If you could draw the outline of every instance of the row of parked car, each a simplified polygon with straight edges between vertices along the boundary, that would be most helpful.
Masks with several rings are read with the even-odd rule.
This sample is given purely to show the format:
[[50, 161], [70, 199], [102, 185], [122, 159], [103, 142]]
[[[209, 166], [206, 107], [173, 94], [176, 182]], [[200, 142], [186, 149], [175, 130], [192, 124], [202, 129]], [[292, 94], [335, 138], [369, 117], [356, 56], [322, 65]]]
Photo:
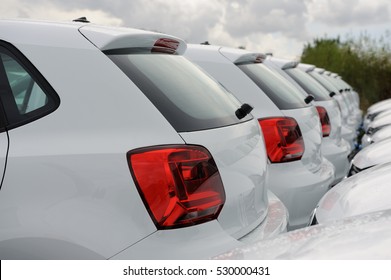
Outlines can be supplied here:
[[[69, 23], [58, 23], [17, 20], [0, 20], [0, 153], [2, 176], [0, 195], [0, 259], [164, 259], [190, 259], [209, 258], [246, 245], [251, 246], [289, 234], [293, 230], [355, 214], [355, 209], [365, 210], [360, 199], [354, 205], [346, 202], [346, 195], [338, 193], [366, 183], [344, 178], [365, 169], [358, 158], [367, 148], [358, 152], [357, 136], [362, 120], [358, 94], [339, 75], [314, 66], [276, 58], [256, 52], [217, 46], [188, 44], [174, 36], [140, 30], [99, 26], [81, 18]], [[375, 123], [372, 111], [368, 110], [371, 120]]]

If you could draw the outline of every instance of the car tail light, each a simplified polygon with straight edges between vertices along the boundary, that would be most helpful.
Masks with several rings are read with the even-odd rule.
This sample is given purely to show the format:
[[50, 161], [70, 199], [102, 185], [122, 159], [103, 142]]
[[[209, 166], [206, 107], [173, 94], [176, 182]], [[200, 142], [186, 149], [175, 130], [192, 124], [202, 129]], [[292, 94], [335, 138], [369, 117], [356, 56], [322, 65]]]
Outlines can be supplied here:
[[301, 131], [295, 119], [291, 118], [281, 117], [272, 118], [260, 119], [258, 120], [262, 130], [265, 140], [266, 148], [268, 156], [271, 162], [276, 163], [292, 161], [296, 160], [300, 160], [304, 152], [304, 142], [302, 136]]
[[217, 218], [222, 208], [225, 201], [225, 193], [221, 178], [215, 162], [209, 152], [204, 148], [200, 146], [180, 145], [171, 145], [167, 146], [160, 146], [133, 150], [128, 153], [128, 162], [134, 180], [146, 207], [158, 229], [163, 229], [183, 227], [201, 223], [212, 220]]
[[321, 124], [323, 137], [325, 137], [329, 136], [331, 130], [331, 126], [328, 114], [325, 108], [320, 106], [316, 106], [316, 108], [318, 112]]
[[168, 38], [160, 38], [155, 42], [151, 52], [163, 53], [174, 54], [176, 51], [180, 43], [176, 40]]

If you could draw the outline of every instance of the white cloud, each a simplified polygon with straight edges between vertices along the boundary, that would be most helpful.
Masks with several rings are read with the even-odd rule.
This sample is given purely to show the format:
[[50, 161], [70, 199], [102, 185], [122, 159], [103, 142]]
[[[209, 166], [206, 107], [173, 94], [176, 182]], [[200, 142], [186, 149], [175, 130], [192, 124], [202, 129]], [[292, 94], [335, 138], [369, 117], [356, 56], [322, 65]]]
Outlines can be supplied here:
[[222, 25], [218, 25], [209, 31], [208, 37], [210, 38], [209, 43], [216, 45], [227, 46], [236, 48], [240, 46], [245, 48], [250, 51], [258, 51], [264, 53], [273, 53], [273, 55], [280, 58], [293, 59], [297, 59], [300, 57], [303, 45], [302, 41], [295, 40], [282, 36], [279, 34], [251, 34], [246, 36], [238, 37], [234, 37], [226, 31]]
[[319, 22], [328, 25], [343, 27], [350, 26], [369, 26], [388, 22], [389, 24], [391, 20], [391, 4], [389, 0], [346, 0], [342, 1], [338, 0], [314, 0], [308, 3], [308, 8], [311, 22]]
[[264, 1], [248, 0], [237, 2], [235, 2], [235, 6], [227, 6], [226, 11], [225, 18], [226, 27], [229, 32], [235, 36], [240, 36], [261, 33], [281, 33], [288, 37], [297, 38], [306, 38], [305, 21], [306, 23], [306, 9], [305, 2], [297, 0], [268, 0]]
[[88, 20], [92, 21], [99, 24], [105, 25], [118, 26], [123, 25], [123, 20], [112, 15], [104, 11], [84, 8], [68, 9], [64, 9], [49, 2], [45, 2], [44, 6], [40, 5], [36, 5], [36, 3], [26, 2], [15, 0], [1, 0], [4, 1], [0, 7], [0, 15], [6, 15], [6, 18], [31, 18], [39, 20], [71, 21], [82, 16], [87, 16]]
[[249, 48], [259, 48], [277, 53], [299, 55], [305, 43], [310, 41], [315, 37], [321, 37], [327, 34], [334, 36], [366, 30], [377, 35], [391, 25], [391, 1], [387, 0], [264, 0], [200, 0], [194, 1], [172, 0], [134, 0], [130, 1], [94, 0], [3, 0], [0, 9], [0, 16], [4, 18], [18, 17], [53, 20], [71, 20], [85, 15], [91, 22], [108, 25], [121, 25], [165, 32], [182, 38], [192, 43], [199, 43], [207, 40], [216, 44], [223, 44], [234, 47], [243, 45]]

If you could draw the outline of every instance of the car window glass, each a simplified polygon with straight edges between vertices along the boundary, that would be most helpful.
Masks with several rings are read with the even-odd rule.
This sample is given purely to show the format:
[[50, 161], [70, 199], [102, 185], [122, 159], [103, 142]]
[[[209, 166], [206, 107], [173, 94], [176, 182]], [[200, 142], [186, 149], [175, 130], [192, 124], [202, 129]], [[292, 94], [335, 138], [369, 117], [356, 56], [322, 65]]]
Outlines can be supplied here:
[[113, 61], [139, 88], [165, 117], [178, 132], [194, 131], [199, 130], [221, 127], [238, 123], [252, 119], [251, 114], [240, 120], [236, 117], [235, 112], [241, 105], [239, 101], [223, 87], [198, 67], [182, 56], [162, 54], [108, 54]]
[[293, 109], [302, 108], [308, 106], [304, 101], [302, 93], [292, 85], [283, 77], [275, 73], [265, 65], [260, 63], [254, 63], [250, 64], [241, 64], [237, 66], [258, 85], [268, 96], [277, 106], [280, 109]]
[[290, 68], [292, 69], [287, 69], [285, 70], [300, 86], [304, 88], [307, 93], [313, 95], [316, 101], [323, 101], [330, 100], [329, 94], [327, 90], [320, 84], [303, 71], [297, 68]]
[[19, 112], [21, 114], [25, 114], [35, 110], [42, 107], [46, 105], [48, 101], [46, 95], [40, 87], [23, 67], [19, 63], [9, 56], [5, 54], [1, 54], [1, 57], [8, 80], [10, 86]]

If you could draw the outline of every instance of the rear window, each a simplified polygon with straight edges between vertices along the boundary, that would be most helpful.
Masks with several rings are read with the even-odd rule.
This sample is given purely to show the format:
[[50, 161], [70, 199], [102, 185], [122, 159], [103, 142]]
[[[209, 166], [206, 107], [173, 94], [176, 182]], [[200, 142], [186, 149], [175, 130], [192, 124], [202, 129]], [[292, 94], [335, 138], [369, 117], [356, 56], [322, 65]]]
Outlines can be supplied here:
[[296, 68], [292, 68], [290, 69], [286, 69], [285, 72], [289, 74], [307, 93], [313, 95], [316, 101], [324, 101], [329, 100], [331, 99], [327, 90], [320, 84], [312, 78], [306, 73]]
[[323, 77], [322, 75], [315, 71], [310, 71], [309, 74], [311, 76], [326, 88], [329, 92], [330, 93], [335, 92], [333, 93], [337, 94], [339, 93], [338, 89]]
[[178, 132], [186, 132], [221, 127], [247, 121], [253, 117], [249, 114], [244, 118], [239, 120], [235, 114], [235, 112], [241, 105], [239, 101], [229, 92], [199, 68], [182, 56], [163, 54], [116, 54], [110, 51], [109, 57], [138, 87], [164, 116]]
[[301, 93], [282, 76], [275, 73], [265, 65], [260, 63], [254, 63], [250, 64], [241, 64], [237, 66], [259, 86], [276, 105], [280, 109], [295, 109], [310, 106], [305, 103], [302, 93]]

